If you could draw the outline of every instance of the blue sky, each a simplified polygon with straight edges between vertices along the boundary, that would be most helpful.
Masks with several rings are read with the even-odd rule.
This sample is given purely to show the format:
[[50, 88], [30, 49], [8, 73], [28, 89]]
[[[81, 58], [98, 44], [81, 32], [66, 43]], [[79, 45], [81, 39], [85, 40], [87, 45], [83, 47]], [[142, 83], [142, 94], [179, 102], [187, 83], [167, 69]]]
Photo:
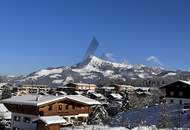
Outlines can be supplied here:
[[1, 61], [0, 68], [0, 74], [26, 74], [39, 69], [54, 66], [63, 66], [75, 64], [81, 60], [93, 36], [95, 36], [100, 43], [100, 45], [97, 51], [97, 55], [100, 56], [104, 53], [112, 53], [114, 58], [119, 62], [122, 62], [126, 58], [130, 64], [148, 64], [147, 60], [161, 64], [166, 68], [173, 69], [190, 69], [190, 16], [190, 0], [50, 0], [2, 0], [0, 3], [0, 57]]

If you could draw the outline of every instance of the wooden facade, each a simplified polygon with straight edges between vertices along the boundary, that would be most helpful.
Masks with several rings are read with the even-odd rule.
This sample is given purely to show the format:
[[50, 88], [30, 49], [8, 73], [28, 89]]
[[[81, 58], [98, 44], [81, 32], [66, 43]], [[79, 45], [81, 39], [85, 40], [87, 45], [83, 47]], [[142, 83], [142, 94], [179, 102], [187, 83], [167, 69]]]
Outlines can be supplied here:
[[172, 83], [165, 86], [161, 87], [161, 90], [164, 90], [165, 94], [166, 97], [170, 97], [181, 98], [189, 98], [190, 100], [190, 93], [189, 95], [190, 89], [190, 84], [187, 84], [183, 82], [179, 81]]
[[170, 103], [181, 104], [186, 105], [190, 107], [190, 97], [189, 93], [190, 89], [190, 82], [186, 81], [178, 80], [180, 81], [177, 81], [173, 83], [166, 85], [160, 88], [164, 94], [166, 101], [166, 102]]
[[63, 96], [43, 95], [45, 96], [39, 95], [24, 95], [22, 96], [16, 96], [9, 99], [6, 99], [2, 101], [5, 106], [6, 106], [8, 110], [12, 112], [11, 123], [11, 127], [12, 129], [31, 130], [37, 130], [35, 129], [44, 130], [59, 130], [61, 126], [62, 125], [75, 124], [79, 124], [86, 123], [90, 112], [92, 111], [91, 106], [93, 105], [97, 105], [101, 104], [101, 103], [95, 100], [86, 97], [81, 95], [71, 95]]
[[89, 113], [91, 112], [91, 107], [88, 105], [86, 105], [72, 101], [68, 100], [62, 100], [60, 101], [54, 102], [40, 106], [37, 107], [28, 105], [9, 104], [5, 103], [5, 105], [9, 111], [16, 113], [28, 114], [33, 115], [47, 116], [58, 115], [63, 116], [76, 115], [80, 114]]

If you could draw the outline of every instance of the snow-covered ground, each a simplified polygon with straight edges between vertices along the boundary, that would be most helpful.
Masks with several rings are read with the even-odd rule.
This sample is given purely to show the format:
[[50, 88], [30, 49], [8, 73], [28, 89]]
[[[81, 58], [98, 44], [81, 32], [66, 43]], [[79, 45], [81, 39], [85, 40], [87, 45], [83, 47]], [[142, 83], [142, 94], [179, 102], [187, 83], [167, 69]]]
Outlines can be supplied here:
[[[130, 125], [131, 127], [135, 127], [139, 125], [140, 120], [143, 120], [143, 124], [147, 126], [150, 126], [158, 124], [158, 121], [160, 117], [160, 108], [162, 108], [158, 105], [159, 106], [153, 106], [148, 108], [144, 108], [139, 110], [134, 110], [129, 112], [125, 112], [119, 113], [116, 117], [115, 116], [111, 122], [111, 125], [114, 126], [126, 126]], [[168, 107], [166, 108], [169, 116], [169, 118], [171, 122], [171, 127], [178, 127], [176, 126], [178, 122], [178, 118], [180, 118], [180, 126], [186, 128], [190, 128], [190, 113], [186, 111], [183, 111], [183, 106], [177, 105], [173, 105], [171, 104], [166, 106]], [[180, 115], [179, 117], [179, 112], [181, 112]]]
[[[172, 129], [158, 129], [154, 126], [139, 126], [132, 129], [130, 129], [123, 127], [112, 127], [99, 125], [95, 125], [93, 126], [77, 126], [73, 127], [61, 128], [61, 130], [170, 130]], [[173, 128], [172, 130], [190, 130], [190, 128], [185, 128], [187, 129], [181, 128]]]

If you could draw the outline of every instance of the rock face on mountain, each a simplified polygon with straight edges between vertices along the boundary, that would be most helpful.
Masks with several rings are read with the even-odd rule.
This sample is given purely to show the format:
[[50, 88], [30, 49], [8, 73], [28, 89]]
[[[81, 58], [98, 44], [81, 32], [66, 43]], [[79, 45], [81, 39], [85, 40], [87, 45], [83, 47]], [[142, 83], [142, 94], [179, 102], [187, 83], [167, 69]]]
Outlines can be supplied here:
[[102, 84], [115, 83], [113, 82], [120, 83], [124, 83], [130, 80], [149, 79], [161, 77], [176, 76], [180, 72], [171, 71], [167, 71], [161, 68], [157, 67], [148, 67], [144, 65], [134, 65], [122, 63], [117, 63], [105, 60], [102, 59], [95, 56], [92, 56], [77, 64], [70, 67], [66, 67], [48, 68], [37, 71], [30, 74], [18, 80], [17, 81], [21, 83], [27, 83], [46, 84], [53, 87], [60, 86], [61, 86], [67, 83], [72, 82], [77, 82], [94, 83], [99, 85]]

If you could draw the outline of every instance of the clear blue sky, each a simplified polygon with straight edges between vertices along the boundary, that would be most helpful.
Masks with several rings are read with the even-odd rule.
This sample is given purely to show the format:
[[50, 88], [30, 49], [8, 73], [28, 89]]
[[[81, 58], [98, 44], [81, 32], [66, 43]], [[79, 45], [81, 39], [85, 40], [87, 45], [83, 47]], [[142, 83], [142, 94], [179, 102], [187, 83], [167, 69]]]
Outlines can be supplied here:
[[80, 61], [82, 58], [93, 36], [95, 36], [100, 43], [97, 53], [99, 56], [103, 53], [112, 53], [115, 59], [120, 62], [124, 59], [127, 59], [130, 63], [134, 64], [138, 63], [147, 64], [147, 58], [152, 56], [151, 62], [161, 62], [166, 68], [177, 69], [190, 69], [190, 0], [53, 0], [49, 1], [45, 0], [0, 0], [0, 57], [1, 61], [0, 66], [0, 74], [26, 74], [44, 67], [71, 65]]

